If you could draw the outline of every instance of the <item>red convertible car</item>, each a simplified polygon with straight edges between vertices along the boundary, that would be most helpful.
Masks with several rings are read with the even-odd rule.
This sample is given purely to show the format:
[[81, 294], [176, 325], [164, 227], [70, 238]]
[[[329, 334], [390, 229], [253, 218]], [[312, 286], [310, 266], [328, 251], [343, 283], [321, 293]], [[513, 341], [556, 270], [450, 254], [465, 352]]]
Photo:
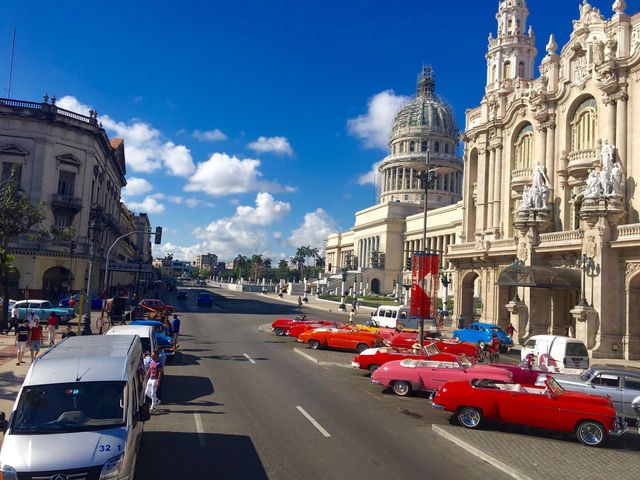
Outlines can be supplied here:
[[409, 359], [428, 360], [432, 360], [448, 362], [455, 362], [457, 357], [453, 354], [440, 352], [435, 345], [426, 345], [420, 350], [406, 349], [391, 347], [385, 347], [368, 349], [356, 355], [352, 362], [352, 367], [368, 371], [372, 373], [385, 363], [396, 360]]
[[[484, 355], [482, 349], [476, 344], [468, 342], [460, 342], [448, 339], [444, 340], [438, 340], [428, 337], [423, 340], [423, 345], [435, 344], [441, 352], [451, 353], [458, 355], [465, 355], [470, 358], [475, 358], [482, 361]], [[418, 333], [413, 331], [401, 331], [399, 332], [395, 329], [386, 329], [380, 328], [379, 332], [385, 339], [389, 346], [400, 348], [411, 348], [417, 341]]]
[[166, 312], [167, 314], [172, 315], [175, 311], [175, 307], [164, 303], [158, 299], [141, 299], [138, 305], [148, 312], [156, 312], [161, 314]]
[[290, 337], [297, 338], [299, 337], [301, 333], [319, 328], [336, 327], [338, 326], [333, 322], [324, 322], [318, 323], [312, 322], [308, 322], [295, 325], [291, 327], [288, 334]]
[[317, 328], [301, 333], [298, 338], [298, 342], [307, 343], [311, 349], [317, 349], [325, 347], [330, 348], [350, 350], [354, 350], [359, 353], [369, 348], [383, 346], [383, 339], [379, 334], [371, 332], [366, 332], [355, 329], [337, 328]]
[[627, 424], [623, 417], [618, 417], [610, 399], [581, 393], [565, 391], [552, 377], [548, 375], [545, 387], [538, 387], [476, 379], [471, 381], [449, 382], [431, 396], [430, 401], [434, 407], [455, 413], [457, 419], [462, 426], [473, 429], [481, 426], [485, 420], [490, 420], [575, 434], [580, 442], [588, 446], [603, 446], [610, 436], [619, 436], [627, 431]]
[[325, 321], [317, 320], [309, 320], [306, 315], [302, 314], [301, 315], [297, 315], [292, 319], [278, 319], [273, 322], [271, 326], [272, 332], [279, 336], [289, 335], [290, 330], [295, 326], [302, 325], [302, 326], [309, 325], [316, 325], [320, 326], [327, 325], [333, 325], [334, 322]]

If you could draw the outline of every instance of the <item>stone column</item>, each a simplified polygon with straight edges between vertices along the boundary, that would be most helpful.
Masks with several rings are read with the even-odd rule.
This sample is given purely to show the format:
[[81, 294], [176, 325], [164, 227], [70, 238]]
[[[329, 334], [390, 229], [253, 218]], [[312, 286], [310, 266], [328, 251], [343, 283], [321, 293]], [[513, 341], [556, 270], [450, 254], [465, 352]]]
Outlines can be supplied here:
[[496, 150], [495, 171], [493, 175], [495, 179], [493, 199], [493, 227], [495, 232], [498, 233], [501, 229], [501, 223], [500, 212], [502, 188], [502, 146], [498, 146]]
[[487, 210], [487, 214], [486, 229], [493, 227], [493, 209], [494, 199], [495, 177], [495, 166], [496, 150], [492, 148], [489, 153], [488, 184], [488, 193], [486, 197]]
[[410, 189], [414, 189], [414, 179], [413, 172], [414, 174], [414, 170], [412, 167], [409, 172], [409, 181], [410, 185], [409, 187]]
[[611, 96], [606, 96], [605, 98], [603, 112], [603, 122], [597, 121], [600, 128], [602, 142], [607, 141], [611, 144], [616, 140], [616, 104], [615, 99]]
[[625, 91], [619, 93], [616, 112], [616, 141], [617, 159], [620, 163], [622, 169], [628, 176], [628, 172], [626, 167], [627, 161], [627, 101], [628, 97]]
[[[546, 138], [547, 134], [546, 129], [540, 122], [537, 127], [537, 133], [534, 138], [535, 138], [535, 150], [534, 154], [537, 166], [538, 163], [543, 166], [545, 165], [546, 149]], [[533, 164], [532, 168], [536, 166]]]
[[[486, 186], [484, 180], [485, 171], [487, 167], [487, 161], [488, 151], [478, 149], [477, 181], [477, 194], [476, 217], [475, 234], [484, 232], [486, 223], [485, 211], [486, 199]], [[473, 192], [473, 182], [471, 179], [468, 183], [469, 187], [468, 192]], [[467, 200], [472, 205], [474, 204], [470, 194]], [[473, 241], [474, 236], [468, 236], [468, 241]]]

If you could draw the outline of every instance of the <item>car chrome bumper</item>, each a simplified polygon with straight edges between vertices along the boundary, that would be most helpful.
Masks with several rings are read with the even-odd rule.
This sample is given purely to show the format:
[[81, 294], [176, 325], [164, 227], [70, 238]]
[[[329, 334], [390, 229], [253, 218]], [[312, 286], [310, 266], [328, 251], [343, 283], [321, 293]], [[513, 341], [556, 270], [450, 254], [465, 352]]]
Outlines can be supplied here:
[[381, 381], [373, 380], [372, 378], [371, 383], [374, 384], [379, 385], [383, 383]]
[[302, 339], [298, 338], [297, 341], [298, 342], [303, 343], [304, 341]]
[[357, 362], [352, 362], [351, 365], [354, 368], [358, 368], [358, 369], [360, 368], [360, 364]]
[[617, 417], [616, 421], [614, 425], [616, 427], [612, 430], [608, 430], [608, 434], [612, 436], [620, 436], [627, 432], [628, 430], [628, 423], [624, 417]]
[[434, 399], [436, 395], [438, 392], [438, 390], [436, 390], [432, 392], [428, 400], [429, 404], [434, 408], [440, 409], [444, 409], [444, 406], [434, 403]]

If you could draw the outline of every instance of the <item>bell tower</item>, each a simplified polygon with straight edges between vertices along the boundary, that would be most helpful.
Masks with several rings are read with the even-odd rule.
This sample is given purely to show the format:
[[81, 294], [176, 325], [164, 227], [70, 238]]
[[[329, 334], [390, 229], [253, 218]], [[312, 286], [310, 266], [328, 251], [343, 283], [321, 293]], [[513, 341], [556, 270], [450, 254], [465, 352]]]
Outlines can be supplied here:
[[496, 39], [489, 33], [487, 58], [487, 92], [499, 89], [503, 86], [506, 80], [514, 80], [520, 78], [526, 80], [532, 80], [534, 76], [534, 62], [537, 53], [533, 28], [527, 25], [528, 11], [525, 0], [504, 0], [500, 2], [498, 13], [496, 15], [498, 26]]

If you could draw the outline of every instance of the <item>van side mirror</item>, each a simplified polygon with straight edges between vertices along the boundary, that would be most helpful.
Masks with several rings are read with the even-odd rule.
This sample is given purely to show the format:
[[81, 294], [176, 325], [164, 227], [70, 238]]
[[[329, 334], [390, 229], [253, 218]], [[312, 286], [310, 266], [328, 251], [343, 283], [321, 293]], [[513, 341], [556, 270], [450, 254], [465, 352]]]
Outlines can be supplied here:
[[146, 403], [141, 405], [138, 413], [137, 417], [139, 421], [144, 422], [148, 421], [151, 417], [149, 404]]

